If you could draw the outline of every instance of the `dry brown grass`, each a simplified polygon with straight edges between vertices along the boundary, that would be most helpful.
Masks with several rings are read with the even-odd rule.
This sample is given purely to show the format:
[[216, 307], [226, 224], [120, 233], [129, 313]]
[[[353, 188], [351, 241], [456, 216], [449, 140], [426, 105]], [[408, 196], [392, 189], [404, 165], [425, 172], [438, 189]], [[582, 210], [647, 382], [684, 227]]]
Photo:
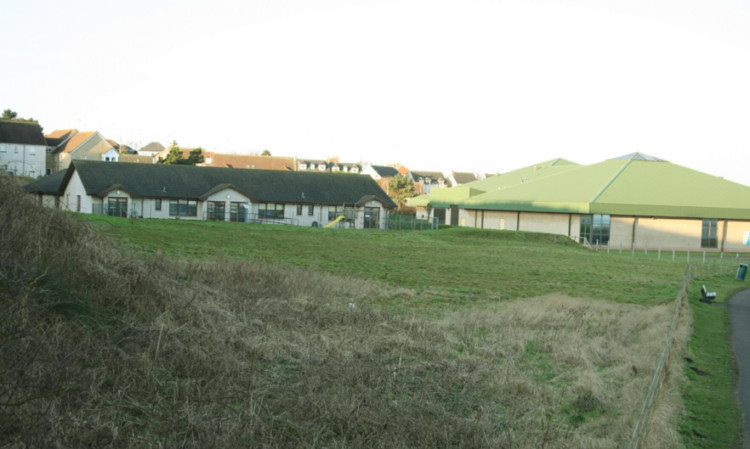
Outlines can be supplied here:
[[113, 249], [108, 241], [60, 212], [39, 208], [0, 176], [0, 389], [0, 447], [269, 447], [411, 447], [604, 448], [620, 446], [630, 433], [668, 327], [670, 306], [647, 307], [551, 296], [458, 311], [437, 318], [397, 315], [370, 307], [395, 293], [382, 286], [316, 272], [227, 260], [212, 262], [176, 261], [158, 257], [143, 262]]

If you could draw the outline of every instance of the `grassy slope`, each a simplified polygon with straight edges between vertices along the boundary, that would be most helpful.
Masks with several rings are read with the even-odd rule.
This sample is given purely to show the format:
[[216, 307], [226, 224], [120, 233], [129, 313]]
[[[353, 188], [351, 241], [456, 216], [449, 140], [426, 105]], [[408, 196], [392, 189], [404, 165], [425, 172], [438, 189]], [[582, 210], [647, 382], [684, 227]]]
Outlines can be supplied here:
[[511, 298], [532, 297], [552, 293], [560, 293], [575, 297], [607, 299], [626, 303], [657, 304], [671, 301], [678, 289], [684, 268], [682, 264], [597, 253], [581, 248], [563, 237], [521, 232], [486, 231], [455, 228], [432, 232], [381, 232], [350, 230], [333, 230], [291, 227], [159, 220], [123, 220], [100, 216], [83, 216], [105, 234], [113, 235], [126, 246], [138, 251], [153, 254], [159, 249], [169, 256], [181, 255], [191, 258], [211, 258], [221, 256], [325, 269], [332, 272], [384, 282], [394, 286], [421, 289], [432, 299], [449, 296], [451, 301], [471, 300], [477, 297]]
[[[746, 284], [734, 280], [733, 273], [725, 272], [717, 275], [697, 277], [691, 287], [690, 304], [693, 310], [694, 334], [689, 344], [689, 352], [692, 362], [687, 364], [686, 371], [688, 380], [683, 389], [683, 401], [686, 409], [679, 429], [687, 448], [736, 448], [742, 446], [742, 417], [736, 397], [737, 373], [731, 346], [729, 317], [727, 313], [726, 303], [733, 293], [747, 288]], [[699, 302], [701, 284], [706, 284], [711, 291], [717, 291], [717, 305], [710, 305]]]
[[[0, 194], [0, 399], [0, 447], [434, 447], [617, 447], [629, 434], [667, 326], [670, 304], [646, 306], [552, 296], [519, 301], [475, 301], [480, 307], [453, 307], [436, 317], [423, 313], [399, 314], [367, 307], [372, 296], [389, 302], [389, 291], [401, 291], [397, 299], [415, 298], [434, 309], [433, 294], [454, 301], [498, 296], [514, 285], [518, 296], [537, 295], [541, 287], [579, 293], [594, 279], [607, 278], [615, 288], [594, 290], [600, 299], [629, 288], [628, 279], [637, 279], [670, 293], [653, 299], [645, 287], [625, 295], [625, 300], [652, 304], [673, 299], [670, 283], [681, 276], [681, 266], [654, 262], [617, 264], [548, 236], [455, 230], [432, 234], [356, 233], [184, 223], [118, 221], [101, 227], [136, 229], [151, 245], [146, 252], [183, 238], [200, 242], [170, 250], [170, 255], [194, 250], [207, 256], [218, 247], [205, 245], [206, 235], [240, 233], [229, 239], [224, 254], [331, 268], [328, 273], [235, 260], [154, 257], [143, 260], [121, 250], [59, 211], [41, 208], [20, 191]], [[337, 248], [355, 245], [370, 257], [349, 256], [353, 263], [337, 268], [319, 254], [320, 242]], [[431, 286], [421, 293], [329, 273], [332, 269], [356, 273], [398, 285]], [[418, 251], [441, 261], [435, 274], [422, 268], [419, 277], [410, 276]], [[462, 263], [468, 265], [458, 283], [445, 278], [451, 268]], [[162, 236], [151, 232], [149, 224], [171, 226]], [[256, 253], [234, 252], [238, 240]], [[496, 266], [485, 272], [473, 257]], [[395, 269], [385, 269], [387, 257], [394, 260]], [[335, 250], [323, 252], [339, 263]]]
[[[438, 232], [390, 233], [290, 228], [271, 226], [252, 226], [222, 223], [194, 223], [147, 220], [122, 220], [85, 216], [106, 233], [115, 235], [128, 246], [142, 252], [152, 253], [160, 249], [168, 254], [207, 258], [219, 255], [315, 267], [382, 281], [395, 285], [425, 289], [422, 305], [428, 309], [434, 307], [436, 299], [442, 299], [451, 304], [486, 297], [488, 293], [503, 297], [529, 297], [552, 292], [564, 293], [572, 296], [600, 298], [622, 302], [649, 304], [672, 301], [684, 264], [670, 262], [672, 254], [664, 254], [664, 260], [655, 261], [656, 253], [632, 258], [615, 251], [608, 255], [603, 251], [595, 253], [570, 246], [567, 241], [555, 237], [513, 232], [491, 232], [466, 229], [449, 229]], [[684, 390], [685, 416], [679, 428], [688, 447], [736, 447], [741, 436], [740, 415], [734, 396], [736, 380], [725, 308], [710, 307], [696, 302], [700, 284], [693, 284], [691, 303], [695, 317], [695, 334], [689, 346], [694, 365], [712, 373], [709, 377], [699, 377], [687, 366], [688, 383]], [[737, 284], [728, 273], [710, 278], [711, 289], [718, 291], [720, 297], [727, 298], [742, 285]], [[701, 263], [700, 253], [693, 253], [693, 263]]]

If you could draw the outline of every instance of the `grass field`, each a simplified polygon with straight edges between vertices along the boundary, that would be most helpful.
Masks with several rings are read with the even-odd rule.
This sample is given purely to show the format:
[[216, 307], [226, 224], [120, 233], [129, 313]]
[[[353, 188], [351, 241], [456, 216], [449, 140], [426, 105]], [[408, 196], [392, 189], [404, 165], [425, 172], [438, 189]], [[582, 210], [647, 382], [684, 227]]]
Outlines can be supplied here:
[[[387, 232], [313, 229], [162, 220], [135, 220], [80, 216], [72, 220], [60, 212], [41, 209], [15, 195], [0, 195], [0, 289], [2, 293], [0, 333], [0, 446], [129, 447], [506, 447], [510, 448], [621, 447], [629, 437], [659, 354], [686, 265], [643, 257], [624, 257], [583, 249], [564, 238], [538, 234], [451, 229], [419, 232]], [[695, 426], [691, 421], [679, 424], [683, 353], [691, 321], [686, 319], [675, 343], [678, 370], [669, 374], [650, 440], [651, 447], [680, 447]], [[716, 398], [708, 396], [687, 403], [688, 411]], [[77, 218], [94, 226], [95, 234]], [[716, 428], [701, 428], [709, 436]]]
[[461, 228], [416, 232], [382, 232], [328, 229], [161, 220], [125, 220], [102, 216], [80, 216], [90, 222], [102, 233], [113, 236], [126, 248], [149, 256], [161, 251], [167, 256], [203, 259], [226, 258], [258, 261], [316, 269], [384, 283], [392, 286], [412, 288], [424, 293], [433, 306], [434, 300], [471, 301], [533, 297], [552, 293], [638, 304], [660, 304], [672, 301], [681, 282], [684, 265], [639, 258], [616, 257], [582, 248], [562, 236], [506, 231], [485, 231]]

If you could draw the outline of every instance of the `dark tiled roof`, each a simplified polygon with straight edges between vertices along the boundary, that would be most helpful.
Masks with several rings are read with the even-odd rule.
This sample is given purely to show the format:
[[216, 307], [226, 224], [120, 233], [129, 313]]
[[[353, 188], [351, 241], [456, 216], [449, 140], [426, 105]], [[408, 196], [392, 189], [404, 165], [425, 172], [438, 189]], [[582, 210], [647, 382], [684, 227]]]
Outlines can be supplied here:
[[59, 190], [66, 173], [64, 169], [51, 175], [45, 176], [34, 182], [26, 185], [24, 189], [30, 193], [49, 194], [57, 194]]
[[396, 206], [383, 190], [369, 177], [359, 175], [263, 170], [249, 170], [213, 167], [200, 167], [184, 165], [136, 164], [93, 161], [74, 161], [67, 173], [71, 176], [73, 167], [78, 172], [88, 195], [101, 195], [116, 186], [137, 197], [203, 199], [219, 185], [227, 185], [247, 195], [256, 202], [305, 203], [324, 204], [356, 204], [364, 197], [372, 195], [387, 207]]
[[453, 172], [453, 176], [457, 183], [460, 184], [464, 184], [475, 181], [477, 180], [476, 176], [472, 173], [460, 172]]
[[411, 175], [416, 182], [421, 178], [425, 180], [428, 178], [433, 182], [437, 183], [439, 179], [445, 179], [444, 174], [440, 172], [426, 171], [417, 171], [419, 172], [411, 171]]
[[398, 175], [399, 173], [397, 169], [393, 167], [387, 166], [382, 166], [372, 165], [373, 169], [382, 177], [394, 177]]
[[34, 145], [40, 145], [47, 146], [41, 127], [38, 123], [16, 120], [0, 120], [0, 142], [5, 143], [10, 143]]

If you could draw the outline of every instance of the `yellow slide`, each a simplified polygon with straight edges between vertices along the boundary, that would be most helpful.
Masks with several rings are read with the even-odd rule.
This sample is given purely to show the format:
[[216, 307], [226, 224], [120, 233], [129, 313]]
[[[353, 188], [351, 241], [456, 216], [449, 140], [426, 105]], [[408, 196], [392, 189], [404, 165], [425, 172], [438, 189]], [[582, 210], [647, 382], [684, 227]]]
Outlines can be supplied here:
[[345, 218], [345, 216], [344, 215], [340, 215], [333, 221], [327, 225], [324, 226], [324, 228], [330, 228]]

